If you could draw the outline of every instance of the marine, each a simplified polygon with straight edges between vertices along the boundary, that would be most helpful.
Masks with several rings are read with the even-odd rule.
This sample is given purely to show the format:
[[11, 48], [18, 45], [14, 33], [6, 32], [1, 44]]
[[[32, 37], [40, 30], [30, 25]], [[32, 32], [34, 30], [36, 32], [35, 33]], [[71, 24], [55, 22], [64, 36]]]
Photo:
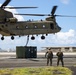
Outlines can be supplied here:
[[63, 52], [60, 51], [62, 50], [59, 50], [56, 55], [57, 55], [57, 66], [59, 66], [59, 62], [61, 61], [62, 65], [62, 67], [64, 67], [63, 56]]
[[49, 49], [45, 54], [45, 58], [47, 55], [47, 67], [49, 63], [50, 61], [50, 66], [52, 66], [52, 65], [53, 53], [51, 49]]

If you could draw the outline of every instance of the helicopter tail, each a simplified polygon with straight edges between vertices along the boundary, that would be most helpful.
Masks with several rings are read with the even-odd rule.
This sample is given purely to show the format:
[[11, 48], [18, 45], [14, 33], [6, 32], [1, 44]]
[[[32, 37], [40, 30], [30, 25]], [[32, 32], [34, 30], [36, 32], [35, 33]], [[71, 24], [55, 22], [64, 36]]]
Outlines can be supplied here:
[[54, 21], [55, 19], [55, 17], [53, 16], [49, 16], [51, 17], [47, 17], [46, 20], [47, 21]]
[[48, 14], [49, 17], [46, 18], [47, 21], [50, 21], [55, 20], [55, 15], [54, 15], [56, 11], [57, 7], [58, 6], [53, 6], [51, 13], [52, 14]]

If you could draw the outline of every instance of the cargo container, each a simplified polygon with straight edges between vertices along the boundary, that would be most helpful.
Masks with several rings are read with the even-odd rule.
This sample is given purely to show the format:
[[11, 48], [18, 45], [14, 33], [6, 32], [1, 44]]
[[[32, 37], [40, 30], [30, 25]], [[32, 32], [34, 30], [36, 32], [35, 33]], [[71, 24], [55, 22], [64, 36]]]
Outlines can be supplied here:
[[37, 58], [37, 47], [35, 46], [17, 46], [16, 49], [16, 58]]

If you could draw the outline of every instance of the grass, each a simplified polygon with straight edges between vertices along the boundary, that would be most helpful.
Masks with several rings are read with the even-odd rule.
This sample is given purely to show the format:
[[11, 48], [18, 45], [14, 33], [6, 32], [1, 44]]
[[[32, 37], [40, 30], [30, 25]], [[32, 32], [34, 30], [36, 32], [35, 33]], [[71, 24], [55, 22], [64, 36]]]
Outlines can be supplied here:
[[0, 69], [0, 75], [72, 75], [72, 71], [69, 69], [65, 67], [40, 67], [38, 68], [19, 68], [7, 69], [9, 68], [5, 69]]

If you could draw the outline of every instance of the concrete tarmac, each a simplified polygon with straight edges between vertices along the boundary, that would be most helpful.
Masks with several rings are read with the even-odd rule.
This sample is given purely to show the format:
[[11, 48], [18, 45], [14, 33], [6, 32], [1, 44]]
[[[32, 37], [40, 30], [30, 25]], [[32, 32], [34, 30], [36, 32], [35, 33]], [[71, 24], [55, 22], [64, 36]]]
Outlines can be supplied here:
[[[24, 59], [26, 58], [22, 59], [17, 59], [16, 57], [16, 53], [3, 53], [1, 54], [0, 52], [0, 68], [9, 68], [22, 67], [42, 67], [46, 66], [46, 61], [48, 60], [44, 57], [44, 53], [37, 53], [37, 58], [32, 58]], [[74, 53], [75, 54], [70, 53], [72, 54], [65, 54], [64, 57], [64, 65], [65, 67], [74, 66], [76, 65], [76, 54]], [[54, 52], [53, 64], [51, 65], [56, 66], [57, 64], [57, 58]], [[61, 67], [61, 63], [60, 61], [60, 65]]]

